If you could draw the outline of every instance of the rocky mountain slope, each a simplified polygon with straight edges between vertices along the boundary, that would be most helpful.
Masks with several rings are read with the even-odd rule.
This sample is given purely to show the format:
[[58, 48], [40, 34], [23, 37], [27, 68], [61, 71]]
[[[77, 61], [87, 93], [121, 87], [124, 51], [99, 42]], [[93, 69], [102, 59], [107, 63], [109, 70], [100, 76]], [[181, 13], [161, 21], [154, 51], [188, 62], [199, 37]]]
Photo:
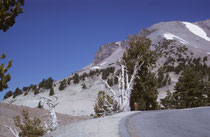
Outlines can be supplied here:
[[[156, 67], [153, 71], [157, 74], [159, 85], [158, 92], [159, 90], [158, 100], [166, 96], [166, 90], [174, 91], [174, 87], [180, 75], [180, 73], [185, 65], [190, 63], [203, 62], [204, 58], [208, 59], [204, 62], [208, 65], [210, 64], [210, 60], [208, 58], [210, 54], [210, 18], [209, 20], [196, 22], [194, 23], [177, 21], [167, 22], [162, 22], [154, 25], [146, 29], [142, 29], [139, 33], [135, 35], [148, 38], [152, 39], [152, 44], [151, 49], [157, 51], [161, 55], [158, 60]], [[114, 42], [101, 46], [96, 54], [93, 62], [81, 70], [76, 73], [79, 75], [79, 82], [74, 84], [74, 74], [64, 79], [66, 83], [64, 90], [59, 90], [59, 86], [63, 80], [55, 81], [53, 85], [55, 95], [59, 97], [59, 104], [56, 108], [57, 112], [65, 114], [78, 115], [89, 115], [94, 113], [93, 108], [98, 91], [103, 90], [108, 91], [108, 90], [100, 78], [101, 76], [113, 81], [113, 88], [118, 87], [114, 81], [114, 75], [119, 68], [116, 63], [120, 58], [123, 54], [126, 48], [129, 47], [129, 41], [134, 35], [129, 35], [127, 39], [122, 41]], [[30, 89], [26, 95], [22, 94], [15, 98], [9, 97], [2, 102], [9, 103], [18, 105], [22, 105], [30, 107], [37, 107], [39, 100], [39, 96], [49, 96], [49, 90], [43, 90], [37, 95], [33, 95], [35, 94]]]

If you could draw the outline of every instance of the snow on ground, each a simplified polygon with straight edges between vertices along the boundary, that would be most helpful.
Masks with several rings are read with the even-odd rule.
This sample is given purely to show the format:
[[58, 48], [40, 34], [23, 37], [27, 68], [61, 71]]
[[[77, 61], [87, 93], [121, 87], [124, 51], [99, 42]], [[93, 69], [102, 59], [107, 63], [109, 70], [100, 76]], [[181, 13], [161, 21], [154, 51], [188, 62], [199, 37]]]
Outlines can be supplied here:
[[101, 64], [99, 65], [101, 66], [105, 65], [107, 62], [106, 61]]
[[121, 46], [121, 41], [117, 41], [119, 42], [115, 42], [115, 44], [119, 44], [117, 45]]
[[97, 66], [96, 66], [89, 69], [92, 69], [90, 70], [101, 69], [101, 67]]
[[45, 137], [49, 137], [53, 136], [58, 137], [120, 137], [119, 133], [119, 129], [120, 121], [123, 117], [136, 113], [137, 112], [124, 112], [113, 115], [101, 118], [92, 119], [79, 122], [75, 123], [65, 126], [59, 128], [54, 132], [53, 132], [50, 134], [45, 136]]
[[174, 40], [174, 38], [178, 39], [181, 43], [185, 44], [189, 44], [189, 42], [175, 35], [168, 32], [165, 32], [163, 35], [163, 37], [167, 39], [168, 40]]
[[198, 26], [189, 22], [181, 22], [186, 25], [186, 28], [194, 34], [206, 40], [206, 41], [210, 41], [210, 38], [209, 38], [204, 30]]
[[210, 52], [205, 53], [209, 55], [210, 55]]

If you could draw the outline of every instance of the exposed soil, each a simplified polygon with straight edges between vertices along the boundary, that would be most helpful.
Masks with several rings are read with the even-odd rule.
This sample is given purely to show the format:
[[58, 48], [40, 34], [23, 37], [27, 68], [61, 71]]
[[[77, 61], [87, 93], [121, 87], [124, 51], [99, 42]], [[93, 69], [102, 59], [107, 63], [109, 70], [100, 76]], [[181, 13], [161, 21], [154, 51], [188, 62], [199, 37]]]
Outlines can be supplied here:
[[[32, 108], [21, 106], [17, 106], [12, 104], [8, 104], [0, 103], [0, 137], [13, 137], [13, 136], [10, 132], [4, 125], [6, 125], [11, 126], [14, 130], [14, 128], [18, 130], [19, 130], [14, 124], [13, 118], [18, 115], [21, 115], [21, 111], [23, 110], [27, 110], [29, 113], [30, 118], [32, 119], [35, 117], [39, 118], [42, 122], [42, 124], [44, 120], [45, 121], [47, 122], [49, 117], [41, 117], [49, 111], [45, 109], [33, 108]], [[73, 116], [62, 114], [57, 113], [57, 115], [59, 122], [59, 126], [64, 126], [69, 124], [75, 122], [83, 120], [90, 119], [90, 117], [78, 116]]]

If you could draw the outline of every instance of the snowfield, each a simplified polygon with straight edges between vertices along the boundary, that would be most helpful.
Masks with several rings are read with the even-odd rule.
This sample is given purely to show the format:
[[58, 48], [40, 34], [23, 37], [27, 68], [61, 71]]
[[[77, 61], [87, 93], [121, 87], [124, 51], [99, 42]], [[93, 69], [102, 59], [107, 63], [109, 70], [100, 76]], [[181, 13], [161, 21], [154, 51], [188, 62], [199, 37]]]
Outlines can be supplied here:
[[174, 38], [178, 39], [182, 44], [189, 44], [189, 42], [179, 37], [168, 32], [167, 32], [163, 34], [163, 37], [167, 39], [168, 40], [174, 40]]
[[119, 128], [120, 124], [120, 120], [124, 117], [128, 116], [132, 114], [134, 114], [137, 112], [124, 112], [113, 115], [101, 118], [94, 119], [88, 120], [83, 121], [74, 123], [69, 125], [63, 126], [59, 128], [54, 132], [50, 133], [52, 134], [45, 135], [45, 137], [52, 137], [50, 136], [59, 137], [120, 137]]
[[186, 28], [194, 34], [206, 40], [206, 41], [210, 41], [210, 38], [209, 38], [204, 30], [198, 26], [189, 22], [181, 22], [186, 25]]

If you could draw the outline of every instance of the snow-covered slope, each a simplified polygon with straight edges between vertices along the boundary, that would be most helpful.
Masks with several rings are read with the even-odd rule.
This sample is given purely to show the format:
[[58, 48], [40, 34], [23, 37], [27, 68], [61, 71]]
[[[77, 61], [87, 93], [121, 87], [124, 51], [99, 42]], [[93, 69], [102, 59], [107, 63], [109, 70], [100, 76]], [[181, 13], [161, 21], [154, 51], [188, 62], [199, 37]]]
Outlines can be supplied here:
[[[137, 35], [138, 36], [150, 38], [152, 41], [152, 45], [151, 49], [156, 49], [158, 44], [162, 42], [166, 39], [169, 40], [173, 40], [168, 49], [163, 49], [164, 52], [174, 51], [168, 55], [163, 57], [158, 60], [158, 67], [153, 71], [157, 71], [160, 66], [163, 65], [169, 56], [169, 55], [174, 58], [178, 58], [177, 51], [180, 47], [185, 45], [188, 49], [187, 53], [182, 54], [185, 57], [199, 57], [210, 56], [210, 20], [205, 20], [207, 21], [203, 21], [192, 23], [180, 21], [163, 22], [156, 24], [146, 29], [142, 29]], [[57, 111], [64, 114], [79, 115], [89, 115], [94, 112], [93, 108], [96, 98], [98, 91], [103, 90], [108, 91], [108, 90], [100, 79], [96, 74], [95, 76], [86, 78], [85, 81], [81, 81], [77, 84], [71, 84], [61, 91], [58, 90], [59, 85], [59, 81], [55, 82], [56, 87], [54, 87], [55, 95], [59, 97], [59, 104], [56, 108]], [[113, 66], [117, 68], [116, 62], [121, 58], [125, 50], [125, 48], [129, 46], [129, 40], [135, 35], [130, 35], [126, 40], [115, 42], [110, 43], [100, 47], [100, 48], [96, 54], [93, 62], [84, 68], [77, 72], [81, 76], [84, 72], [88, 73], [92, 70], [100, 69], [104, 69], [108, 67]], [[49, 96], [49, 91], [46, 91], [35, 96], [32, 92], [25, 96], [23, 95], [18, 96], [14, 99], [11, 97], [2, 102], [32, 107], [37, 107], [38, 101], [39, 96]], [[174, 87], [180, 76], [170, 71], [169, 75], [171, 78], [171, 84], [165, 86], [158, 89], [159, 93], [159, 97], [158, 100], [166, 95], [166, 91], [170, 89], [173, 93]], [[82, 84], [85, 83], [88, 89], [82, 89]], [[208, 59], [207, 63], [209, 66], [210, 62]], [[173, 49], [173, 46], [178, 47]], [[177, 63], [174, 64], [177, 65]]]

